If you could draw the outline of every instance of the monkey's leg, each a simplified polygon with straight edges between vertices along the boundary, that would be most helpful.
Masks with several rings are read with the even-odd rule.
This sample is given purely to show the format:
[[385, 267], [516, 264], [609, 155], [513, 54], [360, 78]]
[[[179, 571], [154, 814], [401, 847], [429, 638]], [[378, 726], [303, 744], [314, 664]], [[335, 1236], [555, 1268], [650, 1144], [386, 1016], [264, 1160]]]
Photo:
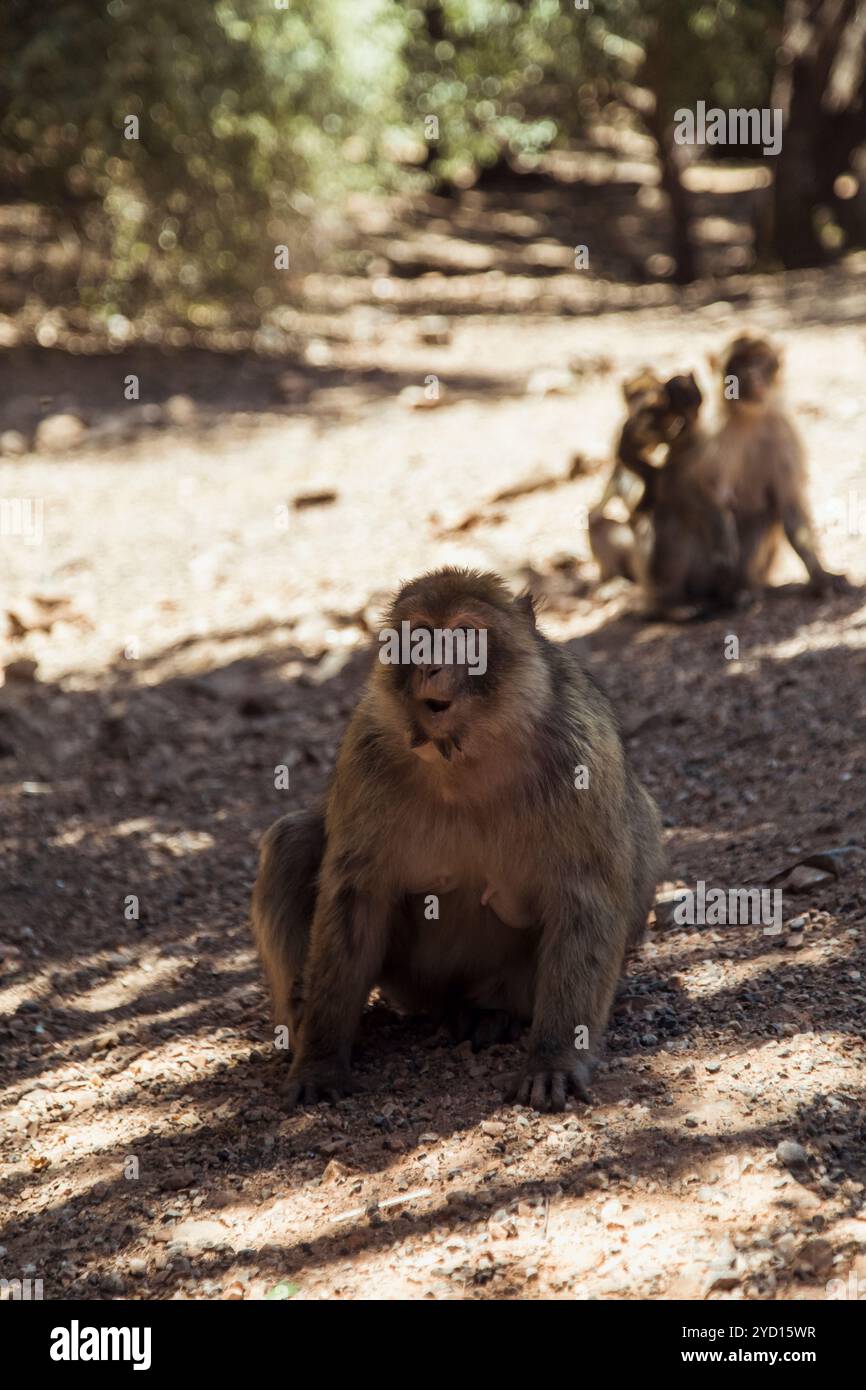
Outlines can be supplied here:
[[324, 818], [320, 812], [296, 812], [282, 818], [271, 826], [262, 839], [257, 877], [252, 897], [251, 914], [253, 932], [271, 990], [274, 1021], [289, 1028], [293, 1044], [296, 1040], [302, 1013], [302, 980], [315, 904], [316, 884], [325, 844]]
[[445, 1024], [457, 1043], [471, 1040], [473, 1052], [499, 1043], [518, 1040], [524, 1028], [516, 1015], [504, 1009], [489, 1009], [476, 1007], [464, 1001], [449, 1009], [446, 1015]]
[[591, 513], [588, 525], [590, 548], [598, 566], [601, 583], [620, 577], [633, 581], [637, 578], [634, 554], [634, 534], [627, 523]]
[[[544, 929], [540, 947], [536, 992], [527, 1063], [511, 1088], [513, 1098], [536, 1109], [563, 1110], [569, 1090], [587, 1100], [592, 1056], [603, 1035], [621, 970], [630, 923], [623, 922], [621, 913], [603, 881], [584, 881], [558, 893], [559, 901], [551, 902], [544, 913]], [[623, 885], [621, 897], [629, 897]]]
[[299, 1042], [285, 1095], [289, 1109], [298, 1103], [314, 1104], [320, 1097], [334, 1099], [351, 1090], [350, 1063], [352, 1046], [364, 1004], [379, 977], [386, 949], [392, 907], [387, 901], [364, 894], [342, 881], [334, 864], [323, 869], [304, 977], [304, 1013]]

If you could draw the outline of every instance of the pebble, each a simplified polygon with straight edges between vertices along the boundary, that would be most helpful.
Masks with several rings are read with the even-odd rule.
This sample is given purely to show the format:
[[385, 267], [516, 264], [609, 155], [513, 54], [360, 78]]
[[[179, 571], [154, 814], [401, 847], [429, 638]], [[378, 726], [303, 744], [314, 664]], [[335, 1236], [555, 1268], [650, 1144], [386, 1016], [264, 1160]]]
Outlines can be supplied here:
[[506, 1123], [499, 1121], [483, 1121], [480, 1126], [481, 1131], [488, 1136], [497, 1137], [506, 1133]]
[[5, 430], [0, 435], [0, 454], [7, 456], [21, 456], [27, 452], [27, 442], [23, 434], [15, 430]]
[[794, 1141], [786, 1140], [779, 1143], [775, 1152], [780, 1163], [789, 1168], [800, 1167], [809, 1164], [809, 1155], [802, 1145]]
[[169, 423], [176, 426], [182, 426], [191, 424], [195, 421], [197, 414], [195, 403], [189, 396], [179, 394], [171, 397], [167, 400], [163, 409], [163, 414]]
[[79, 444], [87, 432], [84, 422], [73, 414], [63, 413], [48, 416], [39, 423], [35, 432], [34, 447], [36, 452], [53, 453], [63, 453]]

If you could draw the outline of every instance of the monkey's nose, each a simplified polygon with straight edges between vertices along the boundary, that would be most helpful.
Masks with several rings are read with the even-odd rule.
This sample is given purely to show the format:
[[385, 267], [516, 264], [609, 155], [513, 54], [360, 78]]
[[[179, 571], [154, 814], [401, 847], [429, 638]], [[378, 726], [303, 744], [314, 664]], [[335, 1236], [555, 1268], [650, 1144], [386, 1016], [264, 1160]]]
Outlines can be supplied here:
[[448, 709], [452, 702], [448, 700], [425, 699], [424, 703], [430, 712], [436, 714], [444, 711]]

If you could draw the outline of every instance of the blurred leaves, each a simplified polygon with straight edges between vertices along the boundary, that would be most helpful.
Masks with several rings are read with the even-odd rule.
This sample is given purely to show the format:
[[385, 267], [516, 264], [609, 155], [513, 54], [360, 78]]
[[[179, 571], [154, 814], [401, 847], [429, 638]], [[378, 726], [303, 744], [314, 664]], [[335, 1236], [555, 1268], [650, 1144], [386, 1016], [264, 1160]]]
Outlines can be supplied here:
[[[322, 260], [341, 234], [339, 211], [353, 190], [384, 191], [446, 181], [465, 186], [500, 159], [530, 169], [548, 148], [568, 143], [598, 120], [640, 123], [649, 109], [668, 123], [678, 105], [767, 102], [783, 0], [593, 0], [584, 10], [570, 0], [256, 0], [45, 0], [6, 0], [0, 18], [0, 41], [6, 59], [0, 79], [0, 186], [6, 198], [23, 197], [53, 210], [84, 250], [78, 292], [84, 308], [107, 318], [155, 299], [200, 323], [231, 301], [255, 317], [291, 296], [292, 274]], [[290, 275], [274, 267], [275, 247], [289, 247]], [[132, 116], [138, 119], [138, 138], [127, 138]], [[647, 126], [660, 139], [658, 120]], [[630, 99], [641, 88], [649, 100]]]

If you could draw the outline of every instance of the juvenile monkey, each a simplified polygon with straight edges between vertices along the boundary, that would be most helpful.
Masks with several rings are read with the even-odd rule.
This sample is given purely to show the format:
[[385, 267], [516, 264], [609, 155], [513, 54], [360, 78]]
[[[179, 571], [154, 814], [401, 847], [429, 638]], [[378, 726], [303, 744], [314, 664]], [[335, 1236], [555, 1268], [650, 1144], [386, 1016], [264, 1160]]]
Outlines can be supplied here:
[[805, 453], [800, 437], [780, 401], [780, 356], [766, 339], [744, 334], [731, 343], [722, 360], [723, 394], [721, 427], [710, 440], [698, 465], [698, 473], [707, 490], [735, 515], [739, 548], [737, 586], [746, 590], [765, 585], [784, 534], [807, 568], [813, 593], [847, 589], [846, 577], [825, 570], [820, 560], [808, 501]]
[[[600, 501], [589, 513], [588, 528], [590, 548], [598, 566], [601, 583], [620, 576], [636, 582], [638, 576], [635, 563], [633, 519], [643, 494], [644, 469], [653, 470], [648, 458], [661, 441], [654, 411], [661, 401], [662, 381], [651, 369], [646, 369], [623, 383], [622, 389], [627, 407], [627, 416], [618, 438], [615, 462]], [[620, 514], [611, 516], [611, 504]]]
[[628, 458], [628, 464], [644, 481], [644, 492], [634, 516], [636, 574], [648, 600], [650, 611], [666, 614], [684, 605], [725, 606], [733, 600], [739, 551], [734, 514], [715, 497], [700, 470], [707, 438], [698, 420], [703, 396], [693, 374], [671, 378], [662, 389], [663, 401], [652, 406], [652, 420], [644, 432], [655, 430], [658, 438], [669, 441], [663, 465], [649, 466], [639, 454]]
[[658, 812], [628, 765], [609, 702], [573, 658], [538, 632], [530, 599], [515, 599], [496, 575], [449, 567], [410, 582], [397, 595], [386, 625], [418, 635], [461, 631], [486, 637], [486, 669], [463, 662], [376, 663], [342, 743], [324, 811], [284, 817], [264, 837], [252, 911], [254, 933], [267, 971], [278, 1017], [289, 1021], [295, 1048], [287, 1095], [289, 1105], [342, 1094], [350, 1087], [350, 1051], [364, 1003], [374, 985], [406, 1012], [473, 1011], [487, 1040], [517, 1023], [530, 1023], [528, 1058], [509, 1094], [539, 1109], [562, 1109], [570, 1089], [584, 1097], [627, 947], [641, 937], [662, 865]]
[[[719, 505], [695, 469], [707, 439], [698, 419], [703, 397], [693, 375], [672, 377], [665, 383], [647, 372], [643, 388], [626, 396], [632, 403], [618, 440], [618, 466], [639, 481], [640, 493], [633, 498], [627, 525], [598, 518], [596, 524], [620, 529], [616, 537], [619, 555], [624, 559], [619, 570], [642, 586], [650, 613], [668, 616], [685, 606], [724, 604], [730, 600], [737, 552], [736, 530], [731, 512]], [[660, 446], [665, 446], [662, 461], [652, 462]]]

